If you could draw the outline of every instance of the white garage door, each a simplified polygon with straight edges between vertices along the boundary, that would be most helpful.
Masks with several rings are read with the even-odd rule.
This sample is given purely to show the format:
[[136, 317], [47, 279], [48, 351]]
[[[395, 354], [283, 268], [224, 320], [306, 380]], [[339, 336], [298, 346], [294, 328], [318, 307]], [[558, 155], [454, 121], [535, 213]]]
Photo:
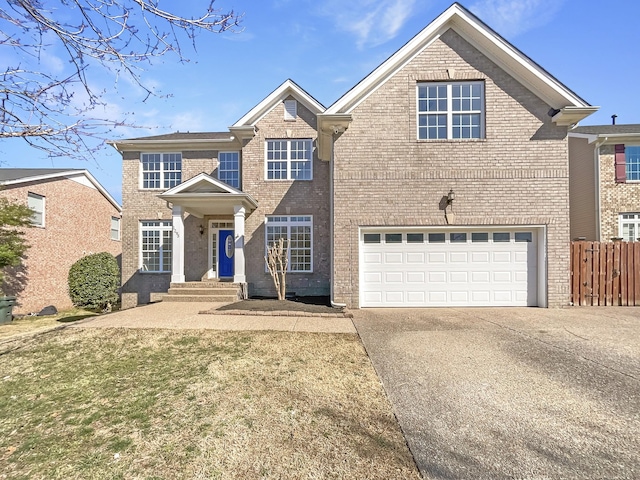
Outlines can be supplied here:
[[360, 236], [360, 303], [362, 307], [460, 306], [538, 306], [538, 242], [539, 228], [509, 228], [477, 230], [443, 229], [362, 229]]

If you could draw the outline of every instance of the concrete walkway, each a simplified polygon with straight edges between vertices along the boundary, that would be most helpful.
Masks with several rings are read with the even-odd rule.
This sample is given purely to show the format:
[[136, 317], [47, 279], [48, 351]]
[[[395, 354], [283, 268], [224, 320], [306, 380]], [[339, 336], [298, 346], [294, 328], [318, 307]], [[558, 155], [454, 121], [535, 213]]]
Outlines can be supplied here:
[[210, 310], [217, 305], [210, 303], [186, 302], [160, 302], [139, 307], [111, 313], [106, 315], [85, 319], [69, 326], [73, 328], [112, 328], [197, 329], [229, 330], [233, 331], [246, 330], [269, 330], [299, 332], [338, 333], [357, 334], [351, 318], [345, 318], [278, 316], [224, 315], [199, 314], [199, 312]]

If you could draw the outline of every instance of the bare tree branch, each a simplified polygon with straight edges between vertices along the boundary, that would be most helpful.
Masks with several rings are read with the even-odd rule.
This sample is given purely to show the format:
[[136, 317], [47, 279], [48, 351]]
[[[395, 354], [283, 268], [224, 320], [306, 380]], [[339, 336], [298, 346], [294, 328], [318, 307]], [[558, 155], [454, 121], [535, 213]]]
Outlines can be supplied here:
[[[214, 0], [204, 6], [202, 13], [194, 17], [183, 16], [159, 7], [160, 0], [7, 0], [0, 7], [0, 48], [14, 52], [8, 57], [16, 59], [0, 75], [0, 139], [21, 138], [31, 145], [53, 156], [72, 156], [78, 158], [92, 156], [95, 147], [88, 147], [87, 139], [97, 139], [100, 144], [112, 129], [122, 125], [132, 126], [124, 119], [112, 120], [95, 115], [99, 107], [106, 107], [103, 91], [96, 90], [90, 79], [107, 72], [115, 82], [122, 74], [143, 90], [145, 99], [157, 93], [141, 80], [141, 68], [155, 58], [170, 54], [175, 55], [178, 62], [188, 62], [180, 45], [185, 39], [195, 48], [195, 39], [199, 32], [223, 33], [229, 31], [237, 33], [242, 16], [233, 11], [223, 12], [213, 8]], [[48, 51], [62, 48], [68, 62], [60, 74], [45, 71], [42, 60]]]

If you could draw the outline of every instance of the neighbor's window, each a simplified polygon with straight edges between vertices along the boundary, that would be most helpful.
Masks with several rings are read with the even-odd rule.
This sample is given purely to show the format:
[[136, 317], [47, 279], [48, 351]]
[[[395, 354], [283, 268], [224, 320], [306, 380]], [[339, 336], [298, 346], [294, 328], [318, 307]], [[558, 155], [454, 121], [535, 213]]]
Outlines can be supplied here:
[[311, 216], [269, 216], [265, 218], [266, 238], [266, 242], [265, 249], [272, 245], [281, 238], [290, 239], [288, 271], [293, 272], [312, 272], [313, 267], [312, 262], [312, 234], [313, 228]]
[[113, 240], [120, 240], [120, 223], [121, 219], [118, 217], [111, 217], [111, 237], [109, 237]]
[[218, 156], [219, 163], [218, 174], [219, 179], [229, 185], [237, 189], [240, 189], [240, 171], [239, 152], [235, 151], [233, 152], [220, 152]]
[[169, 189], [181, 183], [182, 163], [182, 157], [181, 153], [143, 153], [141, 156], [141, 188], [146, 189]]
[[640, 146], [630, 146], [626, 145], [625, 148], [625, 161], [626, 179], [630, 181], [640, 181]]
[[141, 270], [145, 272], [171, 272], [172, 264], [172, 221], [143, 221], [141, 224]]
[[33, 214], [31, 220], [32, 225], [40, 227], [45, 227], [45, 197], [34, 193], [28, 192], [28, 207], [33, 210]]
[[265, 148], [265, 167], [266, 171], [265, 175], [268, 180], [312, 180], [312, 141], [309, 139], [295, 139], [293, 140], [267, 140]]
[[483, 138], [484, 82], [431, 82], [418, 84], [418, 139], [476, 139]]
[[625, 241], [636, 241], [640, 235], [640, 213], [624, 213], [619, 215], [619, 236]]

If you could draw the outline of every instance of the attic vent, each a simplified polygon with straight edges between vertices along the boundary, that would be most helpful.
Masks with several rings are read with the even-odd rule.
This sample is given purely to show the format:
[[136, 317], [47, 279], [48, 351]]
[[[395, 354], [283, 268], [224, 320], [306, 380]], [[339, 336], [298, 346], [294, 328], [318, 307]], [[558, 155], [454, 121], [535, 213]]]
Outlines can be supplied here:
[[285, 108], [284, 111], [284, 121], [295, 121], [297, 117], [297, 100], [285, 100], [284, 103]]

